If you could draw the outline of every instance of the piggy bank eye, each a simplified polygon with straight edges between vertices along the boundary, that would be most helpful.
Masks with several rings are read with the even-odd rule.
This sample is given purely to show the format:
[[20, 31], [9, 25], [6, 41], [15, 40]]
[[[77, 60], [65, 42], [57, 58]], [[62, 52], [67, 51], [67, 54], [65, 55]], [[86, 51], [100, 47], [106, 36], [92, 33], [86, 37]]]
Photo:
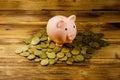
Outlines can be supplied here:
[[75, 26], [72, 27], [75, 28]]
[[67, 31], [67, 28], [64, 29]]

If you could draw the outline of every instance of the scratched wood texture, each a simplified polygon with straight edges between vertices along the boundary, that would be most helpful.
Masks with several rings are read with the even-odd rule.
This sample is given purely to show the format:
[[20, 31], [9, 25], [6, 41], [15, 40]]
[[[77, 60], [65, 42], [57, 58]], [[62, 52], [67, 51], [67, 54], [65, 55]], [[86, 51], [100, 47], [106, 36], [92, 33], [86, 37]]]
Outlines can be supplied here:
[[[118, 0], [0, 0], [0, 80], [120, 80], [120, 1]], [[90, 62], [86, 63], [77, 63], [71, 66], [69, 66], [65, 64], [57, 64], [53, 66], [42, 66], [38, 63], [29, 60], [14, 53], [15, 49], [23, 45], [23, 40], [30, 37], [31, 36], [42, 28], [45, 28], [48, 20], [51, 16], [60, 15], [58, 14], [68, 16], [74, 13], [77, 17], [76, 24], [78, 29], [85, 30], [90, 30], [96, 33], [100, 33], [99, 32], [104, 34], [104, 40], [109, 41], [110, 45], [99, 50], [96, 53], [92, 54], [92, 59], [90, 59]]]

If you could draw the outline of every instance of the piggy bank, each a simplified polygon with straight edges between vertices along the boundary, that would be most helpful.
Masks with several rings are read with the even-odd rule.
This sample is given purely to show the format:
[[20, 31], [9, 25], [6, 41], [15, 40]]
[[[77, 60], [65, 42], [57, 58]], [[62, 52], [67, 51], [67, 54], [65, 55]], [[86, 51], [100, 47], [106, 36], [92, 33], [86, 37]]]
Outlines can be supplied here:
[[67, 17], [60, 15], [56, 16], [55, 16], [50, 19], [49, 19], [46, 29], [47, 27], [46, 31], [47, 29], [48, 39], [50, 41], [52, 41], [56, 43], [56, 46], [61, 46], [65, 43], [72, 43], [72, 42], [76, 36], [76, 34], [77, 32], [75, 23], [76, 17], [75, 15], [70, 15], [72, 16]]

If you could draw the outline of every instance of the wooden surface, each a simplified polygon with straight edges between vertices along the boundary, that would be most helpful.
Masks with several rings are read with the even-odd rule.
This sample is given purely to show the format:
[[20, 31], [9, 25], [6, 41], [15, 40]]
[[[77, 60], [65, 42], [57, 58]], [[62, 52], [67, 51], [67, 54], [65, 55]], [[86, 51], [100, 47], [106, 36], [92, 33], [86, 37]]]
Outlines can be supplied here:
[[[0, 25], [0, 80], [24, 80], [67, 80], [110, 80], [119, 80], [120, 78], [120, 28], [109, 24], [104, 24], [98, 23], [100, 24], [90, 23], [81, 23], [81, 30], [85, 29], [90, 29], [91, 31], [104, 33], [104, 39], [110, 43], [111, 44], [107, 47], [105, 47], [100, 50], [94, 54], [91, 56], [93, 56], [89, 63], [78, 63], [71, 66], [68, 66], [64, 64], [57, 64], [53, 66], [40, 66], [40, 64], [33, 61], [30, 61], [25, 58], [18, 55], [14, 53], [15, 49], [23, 45], [23, 39], [28, 38], [34, 33], [41, 29], [39, 28], [45, 26], [33, 26], [27, 25], [29, 26], [13, 25]], [[86, 26], [84, 25], [89, 25], [89, 28]]]
[[[118, 0], [0, 0], [0, 80], [120, 80], [120, 1]], [[90, 30], [97, 33], [99, 32], [104, 34], [104, 40], [108, 41], [111, 44], [107, 47], [105, 47], [93, 54], [92, 55], [92, 59], [90, 59], [90, 62], [86, 63], [77, 63], [71, 66], [69, 66], [65, 64], [57, 64], [53, 66], [42, 66], [38, 63], [36, 63], [18, 55], [14, 53], [15, 49], [23, 45], [23, 39], [29, 38], [33, 34], [38, 31], [42, 28], [45, 28], [47, 23], [48, 19], [59, 14], [67, 16], [74, 14], [78, 17], [77, 18], [76, 24], [78, 29], [85, 30], [85, 29]]]

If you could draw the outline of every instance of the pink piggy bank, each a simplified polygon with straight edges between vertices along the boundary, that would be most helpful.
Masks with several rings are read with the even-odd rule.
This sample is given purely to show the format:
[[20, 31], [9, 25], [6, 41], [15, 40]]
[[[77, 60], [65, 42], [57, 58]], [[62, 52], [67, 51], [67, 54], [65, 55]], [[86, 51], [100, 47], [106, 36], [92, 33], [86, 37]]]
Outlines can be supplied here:
[[72, 42], [76, 36], [76, 34], [77, 32], [75, 23], [76, 17], [75, 15], [72, 15], [68, 17], [63, 16], [59, 15], [57, 16], [55, 16], [50, 19], [49, 20], [47, 25], [47, 29], [48, 39], [50, 41], [54, 41], [56, 44], [56, 46], [61, 46], [65, 43], [72, 43]]

